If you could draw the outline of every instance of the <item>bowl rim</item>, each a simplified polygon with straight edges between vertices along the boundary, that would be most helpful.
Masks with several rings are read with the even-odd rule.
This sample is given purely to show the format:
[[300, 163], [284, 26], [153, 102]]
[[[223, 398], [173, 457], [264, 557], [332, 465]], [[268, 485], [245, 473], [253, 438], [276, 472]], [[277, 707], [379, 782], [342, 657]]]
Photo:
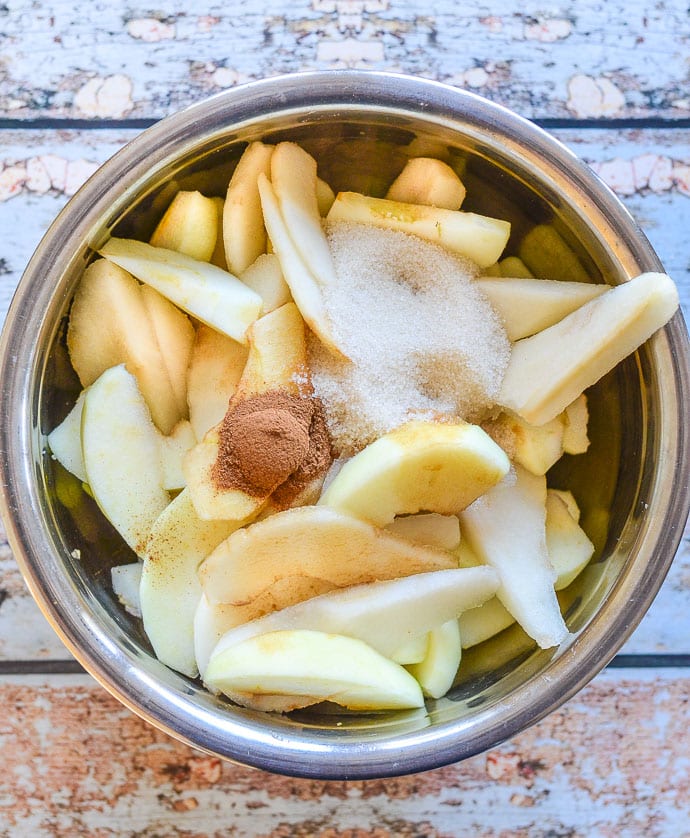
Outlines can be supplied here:
[[649, 243], [616, 196], [564, 145], [528, 120], [473, 93], [422, 78], [373, 71], [336, 70], [276, 76], [229, 89], [179, 111], [143, 131], [102, 166], [67, 203], [40, 242], [17, 287], [0, 339], [0, 376], [5, 416], [0, 428], [0, 510], [15, 558], [34, 598], [58, 635], [82, 666], [122, 703], [160, 730], [196, 748], [239, 763], [287, 775], [325, 779], [361, 779], [400, 775], [442, 767], [486, 750], [535, 723], [566, 701], [606, 665], [639, 623], [661, 585], [677, 549], [690, 506], [690, 491], [685, 478], [689, 439], [679, 408], [690, 400], [690, 366], [687, 331], [680, 311], [652, 342], [673, 366], [675, 387], [663, 392], [667, 406], [660, 419], [660, 435], [670, 465], [654, 484], [663, 515], [649, 514], [637, 547], [650, 555], [648, 563], [631, 562], [585, 630], [574, 639], [567, 653], [552, 660], [496, 712], [479, 711], [471, 723], [456, 720], [398, 736], [363, 736], [349, 741], [303, 727], [297, 737], [268, 719], [223, 717], [201, 706], [176, 686], [152, 681], [134, 650], [116, 644], [85, 606], [80, 592], [66, 574], [54, 573], [58, 562], [43, 527], [35, 526], [41, 503], [34, 454], [42, 442], [37, 424], [39, 394], [34, 386], [42, 341], [55, 324], [46, 313], [58, 294], [66, 305], [67, 291], [44, 280], [67, 275], [84, 241], [91, 243], [116, 194], [140, 182], [146, 172], [163, 165], [197, 126], [205, 126], [198, 141], [268, 111], [279, 114], [293, 110], [310, 114], [333, 110], [405, 110], [419, 120], [489, 132], [532, 158], [569, 184], [611, 238], [623, 275], [664, 270]]

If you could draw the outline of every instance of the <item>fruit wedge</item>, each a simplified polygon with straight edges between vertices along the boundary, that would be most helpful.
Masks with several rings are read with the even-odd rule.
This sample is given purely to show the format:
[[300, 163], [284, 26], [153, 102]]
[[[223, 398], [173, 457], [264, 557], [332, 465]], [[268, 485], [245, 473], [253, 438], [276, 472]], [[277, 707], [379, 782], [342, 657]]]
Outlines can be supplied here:
[[462, 648], [467, 649], [479, 644], [494, 636], [515, 623], [515, 617], [508, 611], [499, 598], [495, 596], [477, 608], [465, 612], [460, 616], [458, 621]]
[[154, 522], [169, 503], [169, 494], [164, 490], [160, 454], [160, 436], [151, 419], [150, 413], [133, 376], [121, 365], [104, 372], [88, 389], [83, 402], [81, 430], [83, 462], [88, 483], [95, 500], [106, 517], [132, 549], [141, 555], [149, 533]]
[[585, 453], [588, 449], [590, 443], [588, 435], [588, 426], [589, 416], [587, 396], [583, 393], [566, 407], [562, 417], [564, 426], [563, 441], [564, 452], [575, 455]]
[[47, 441], [52, 454], [65, 468], [83, 482], [87, 480], [83, 459], [81, 441], [81, 428], [82, 408], [86, 391], [82, 391], [74, 405], [61, 424], [54, 429], [48, 436]]
[[209, 261], [218, 267], [224, 270], [228, 270], [223, 237], [223, 224], [224, 206], [225, 202], [224, 198], [214, 196], [211, 200], [213, 201], [217, 216], [217, 235], [214, 249]]
[[561, 414], [543, 425], [533, 425], [509, 411], [500, 414], [496, 419], [484, 424], [484, 429], [506, 452], [512, 460], [536, 475], [544, 475], [560, 458], [564, 452], [564, 421]]
[[110, 261], [115, 263], [155, 289], [164, 296], [192, 316], [242, 343], [246, 343], [246, 331], [259, 315], [262, 304], [261, 297], [231, 274], [211, 264], [193, 259], [183, 254], [130, 239], [111, 238], [99, 252]]
[[451, 554], [414, 544], [395, 537], [365, 522], [326, 507], [314, 506], [290, 509], [272, 516], [235, 533], [218, 547], [200, 567], [200, 576], [205, 594], [211, 602], [226, 602], [240, 605], [249, 603], [280, 580], [290, 577], [303, 577], [327, 581], [335, 587], [341, 587], [407, 576], [412, 574], [455, 567], [457, 563]]
[[403, 668], [384, 657], [359, 640], [320, 632], [294, 630], [273, 632], [252, 638], [213, 655], [206, 670], [205, 680], [209, 687], [236, 698], [238, 693], [250, 694], [243, 702], [246, 706], [252, 706], [251, 695], [282, 695], [306, 697], [313, 703], [327, 700], [359, 711], [422, 707], [423, 696], [415, 679]]
[[562, 642], [568, 633], [559, 608], [554, 589], [555, 573], [548, 557], [545, 532], [546, 514], [546, 480], [516, 465], [516, 480], [497, 486], [460, 514], [462, 532], [479, 558], [497, 571], [501, 580], [498, 597], [527, 633], [543, 648], [550, 648]]
[[526, 233], [519, 247], [518, 256], [534, 276], [561, 281], [573, 281], [585, 283], [590, 283], [591, 279], [573, 250], [551, 224], [541, 224], [535, 226]]
[[240, 275], [241, 281], [261, 296], [263, 302], [262, 315], [267, 314], [292, 300], [290, 290], [283, 276], [278, 257], [274, 253], [261, 255]]
[[532, 278], [533, 275], [523, 261], [519, 257], [513, 256], [509, 256], [499, 261], [500, 275], [504, 277], [521, 278]]
[[437, 548], [452, 551], [458, 548], [460, 541], [460, 532], [459, 521], [456, 515], [441, 515], [437, 513], [425, 513], [421, 514], [397, 517], [385, 528], [390, 532], [399, 537]]
[[548, 489], [546, 503], [546, 528], [545, 532], [548, 556], [556, 574], [555, 590], [560, 590], [568, 586], [579, 574], [591, 559], [594, 552], [594, 546], [571, 513], [565, 500], [555, 491]]
[[209, 261], [213, 255], [219, 230], [217, 209], [214, 201], [197, 191], [182, 191], [177, 193], [155, 229], [150, 239], [150, 245], [180, 252], [200, 261]]
[[201, 595], [201, 588], [197, 575], [197, 569], [206, 556], [233, 531], [233, 523], [201, 521], [196, 514], [188, 493], [184, 489], [156, 520], [146, 544], [140, 587], [140, 603], [145, 631], [159, 660], [174, 669], [193, 678], [198, 673], [194, 648], [194, 614]]
[[273, 146], [254, 141], [245, 149], [229, 182], [223, 211], [223, 234], [226, 262], [230, 272], [239, 275], [251, 265], [259, 255], [266, 252], [267, 239], [258, 188], [258, 179], [260, 174], [269, 175]]
[[486, 267], [496, 262], [506, 246], [510, 233], [510, 222], [469, 213], [369, 197], [356, 192], [340, 192], [327, 216], [329, 221], [346, 221], [377, 226], [416, 235], [440, 245], [475, 262], [480, 267]]
[[550, 328], [517, 342], [513, 347], [498, 402], [516, 412], [529, 422], [538, 425], [548, 422], [560, 413], [582, 393], [668, 322], [678, 308], [678, 293], [673, 281], [664, 273], [645, 273], [610, 290], [581, 307]]
[[187, 484], [183, 471], [183, 460], [187, 453], [196, 443], [196, 438], [190, 422], [182, 419], [167, 436], [160, 435], [160, 451], [163, 480], [163, 487], [167, 490], [172, 491], [181, 489]]
[[116, 566], [111, 568], [111, 578], [113, 593], [117, 596], [120, 603], [126, 611], [136, 617], [141, 618], [141, 612], [139, 590], [143, 564], [139, 561], [123, 565]]
[[439, 207], [450, 210], [459, 210], [465, 198], [466, 190], [461, 180], [449, 165], [438, 159], [426, 157], [418, 157], [409, 160], [402, 171], [390, 186], [386, 195], [387, 200]]
[[424, 695], [437, 699], [446, 694], [452, 685], [459, 668], [462, 650], [458, 619], [451, 619], [429, 632], [426, 657], [419, 663], [408, 665], [407, 669], [419, 683], [422, 688]]
[[498, 445], [478, 426], [465, 423], [450, 424], [417, 421], [408, 423], [381, 437], [349, 460], [339, 472], [321, 498], [319, 504], [337, 509], [380, 526], [388, 525], [398, 515], [429, 511], [449, 515], [456, 514], [501, 480], [509, 470], [509, 459]]
[[497, 574], [489, 566], [426, 572], [392, 580], [363, 584], [332, 591], [279, 610], [230, 630], [222, 637], [216, 649], [226, 648], [258, 634], [285, 629], [306, 629], [344, 635], [360, 639], [385, 656], [399, 658], [398, 652], [407, 644], [426, 637], [427, 633], [449, 620], [456, 618], [465, 611], [480, 605], [494, 595], [499, 583]]
[[499, 314], [503, 322], [509, 339], [515, 341], [524, 338], [553, 325], [584, 304], [604, 293], [610, 286], [598, 284], [540, 279], [504, 277], [500, 278], [478, 278], [475, 283], [487, 297], [492, 306]]

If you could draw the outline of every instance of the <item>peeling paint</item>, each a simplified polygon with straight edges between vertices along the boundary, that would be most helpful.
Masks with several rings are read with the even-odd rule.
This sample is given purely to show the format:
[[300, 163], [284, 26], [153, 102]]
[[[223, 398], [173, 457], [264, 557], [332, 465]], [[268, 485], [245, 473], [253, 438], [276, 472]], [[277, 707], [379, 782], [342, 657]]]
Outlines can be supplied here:
[[576, 74], [568, 82], [568, 93], [567, 108], [576, 116], [580, 118], [611, 116], [621, 112], [625, 104], [624, 94], [607, 78], [603, 77], [595, 78], [581, 74]]
[[126, 116], [132, 109], [134, 105], [132, 100], [133, 88], [132, 81], [128, 76], [121, 74], [104, 77], [94, 77], [84, 84], [77, 93], [74, 100], [75, 106], [82, 114], [91, 117], [118, 119]]
[[176, 35], [176, 29], [175, 25], [166, 23], [156, 18], [150, 17], [145, 18], [138, 18], [128, 21], [126, 28], [129, 35], [134, 38], [148, 43], [159, 42], [165, 40], [174, 39]]

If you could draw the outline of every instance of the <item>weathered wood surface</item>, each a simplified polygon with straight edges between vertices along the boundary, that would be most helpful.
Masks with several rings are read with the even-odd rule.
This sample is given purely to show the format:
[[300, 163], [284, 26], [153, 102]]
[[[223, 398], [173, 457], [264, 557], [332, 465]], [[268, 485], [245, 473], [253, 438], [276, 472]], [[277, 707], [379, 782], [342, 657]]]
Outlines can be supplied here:
[[121, 836], [321, 836], [325, 838], [400, 838], [449, 838], [460, 835], [591, 838], [680, 838], [688, 835], [690, 812], [689, 732], [687, 723], [690, 679], [688, 672], [658, 670], [652, 674], [627, 671], [606, 672], [574, 699], [533, 728], [489, 752], [453, 766], [403, 778], [374, 781], [328, 782], [290, 779], [233, 766], [189, 749], [144, 724], [84, 676], [59, 676], [46, 683], [37, 676], [0, 678], [0, 702], [9, 712], [0, 717], [0, 750], [4, 756], [0, 781], [0, 835], [39, 838], [56, 835]]
[[234, 2], [193, 4], [167, 3], [151, 7], [114, 2], [81, 3], [78, 13], [70, 0], [17, 0], [0, 6], [0, 49], [4, 61], [0, 80], [0, 117], [23, 119], [47, 117], [108, 118], [160, 117], [213, 92], [241, 82], [283, 72], [350, 67], [407, 72], [467, 87], [530, 116], [586, 118], [643, 117], [684, 118], [690, 114], [687, 56], [690, 45], [687, 2], [676, 0], [653, 4], [642, 0], [590, 0], [560, 4], [495, 2], [460, 4], [453, 0], [427, 4], [401, 0], [274, 0], [262, 3]]

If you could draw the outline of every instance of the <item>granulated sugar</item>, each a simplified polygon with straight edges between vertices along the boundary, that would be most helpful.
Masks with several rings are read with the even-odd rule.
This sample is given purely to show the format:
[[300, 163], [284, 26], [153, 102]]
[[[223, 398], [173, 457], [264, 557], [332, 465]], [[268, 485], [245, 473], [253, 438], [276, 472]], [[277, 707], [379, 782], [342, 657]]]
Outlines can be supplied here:
[[481, 420], [494, 404], [509, 359], [510, 345], [500, 320], [483, 295], [472, 283], [478, 267], [440, 247], [404, 233], [337, 221], [325, 228], [336, 268], [337, 284], [324, 289], [324, 302], [338, 340], [351, 360], [336, 359], [313, 336], [310, 341], [310, 363], [315, 393], [322, 399], [334, 445], [339, 454], [352, 454], [382, 434], [412, 418]]

